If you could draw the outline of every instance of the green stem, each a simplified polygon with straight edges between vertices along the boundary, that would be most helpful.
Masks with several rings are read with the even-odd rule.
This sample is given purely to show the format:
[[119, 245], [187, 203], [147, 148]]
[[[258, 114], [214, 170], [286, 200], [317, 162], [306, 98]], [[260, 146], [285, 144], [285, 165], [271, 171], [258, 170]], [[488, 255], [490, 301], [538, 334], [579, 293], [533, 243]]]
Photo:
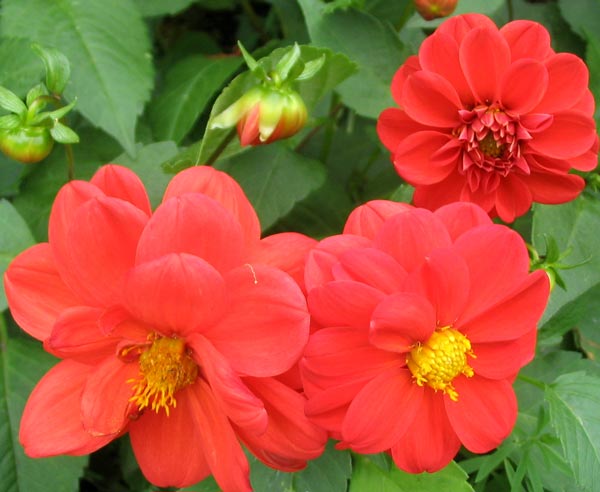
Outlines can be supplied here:
[[530, 384], [542, 390], [543, 391], [545, 391], [547, 385], [543, 382], [537, 379], [526, 376], [522, 374], [519, 374], [517, 378], [518, 379], [522, 381]]
[[328, 118], [326, 122], [315, 127], [307, 133], [305, 137], [297, 144], [294, 150], [298, 152], [324, 127], [326, 123], [329, 123], [329, 119], [335, 118], [340, 110], [342, 109], [343, 105], [342, 103], [338, 103], [333, 106], [329, 113]]
[[512, 0], [507, 0], [508, 18], [509, 22], [514, 20], [514, 9]]
[[68, 165], [67, 169], [68, 181], [72, 181], [74, 178], [74, 156], [72, 148], [72, 145], [68, 144], [64, 145], [66, 153]]
[[[236, 128], [234, 125], [229, 132], [221, 142], [217, 148], [213, 151], [204, 164], [208, 166], [212, 166], [216, 162], [218, 158], [233, 139], [236, 134]], [[197, 158], [195, 165], [201, 165]]]
[[241, 4], [242, 8], [247, 16], [252, 26], [257, 32], [262, 42], [265, 44], [269, 41], [269, 37], [265, 31], [262, 24], [261, 20], [254, 10], [249, 0], [241, 0]]
[[27, 119], [28, 121], [36, 115], [39, 107], [43, 104], [48, 103], [55, 104], [59, 108], [64, 105], [61, 100], [60, 97], [56, 97], [48, 95], [44, 95], [36, 98], [31, 104], [28, 109], [27, 114]]

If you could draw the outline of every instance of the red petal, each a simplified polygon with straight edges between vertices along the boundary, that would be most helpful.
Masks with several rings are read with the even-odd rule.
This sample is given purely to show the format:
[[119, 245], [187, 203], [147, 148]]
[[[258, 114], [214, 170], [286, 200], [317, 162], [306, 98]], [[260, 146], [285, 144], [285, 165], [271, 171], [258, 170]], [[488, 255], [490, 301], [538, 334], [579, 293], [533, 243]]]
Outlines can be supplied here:
[[423, 131], [407, 136], [398, 147], [393, 157], [394, 166], [399, 175], [411, 184], [416, 185], [426, 185], [436, 183], [446, 178], [456, 167], [460, 151], [459, 147], [454, 150], [455, 159], [444, 160], [442, 165], [431, 158], [437, 152], [453, 138], [449, 134], [433, 131]]
[[4, 276], [4, 286], [11, 313], [15, 320], [23, 330], [39, 340], [44, 340], [49, 336], [57, 318], [64, 310], [80, 303], [75, 296], [62, 280], [57, 270], [51, 248], [47, 242], [33, 246], [21, 253], [11, 262]]
[[541, 132], [535, 134], [533, 139], [528, 142], [528, 146], [536, 152], [551, 157], [559, 159], [566, 159], [578, 156], [586, 152], [593, 145], [597, 138], [595, 124], [593, 119], [575, 111], [566, 111], [559, 113], [555, 113], [553, 122], [548, 128]]
[[410, 372], [406, 369], [396, 368], [384, 372], [368, 383], [358, 394], [350, 405], [342, 428], [343, 444], [360, 453], [377, 453], [389, 449], [399, 441], [402, 436], [412, 424], [421, 405], [423, 394], [423, 387], [414, 384]]
[[458, 402], [453, 402], [448, 396], [444, 397], [445, 405], [447, 414], [454, 430], [465, 447], [475, 453], [485, 453], [497, 447], [511, 432], [517, 418], [517, 401], [511, 385], [505, 380], [491, 380], [477, 376], [468, 379], [462, 376], [455, 379], [453, 383], [458, 393]]
[[370, 343], [381, 349], [393, 352], [404, 353], [409, 351], [418, 342], [426, 341], [436, 328], [436, 316], [434, 308], [429, 301], [419, 294], [403, 293], [390, 295], [380, 302], [374, 311], [371, 320], [369, 338]]
[[422, 185], [416, 187], [413, 198], [413, 203], [418, 207], [423, 207], [431, 210], [435, 210], [442, 206], [453, 202], [460, 201], [461, 195], [466, 183], [465, 177], [457, 172], [453, 172], [441, 182], [431, 185]]
[[68, 248], [69, 258], [65, 262], [69, 267], [69, 282], [77, 286], [76, 292], [93, 305], [106, 306], [120, 302], [123, 292], [126, 271], [133, 267], [138, 240], [148, 219], [145, 213], [129, 203], [118, 198], [93, 198], [80, 207], [74, 217], [67, 237], [69, 242]]
[[189, 193], [201, 193], [217, 201], [233, 214], [238, 220], [241, 225], [245, 235], [247, 244], [251, 244], [260, 238], [260, 224], [255, 211], [239, 184], [227, 174], [208, 166], [194, 166], [179, 173], [173, 178], [167, 187], [163, 200], [165, 203], [169, 198]]
[[227, 358], [233, 369], [242, 375], [265, 377], [277, 375], [289, 369], [298, 359], [308, 339], [310, 322], [304, 295], [292, 278], [280, 271], [271, 267], [248, 264], [232, 271], [225, 277], [229, 301], [228, 311], [220, 322], [205, 332], [204, 336]]
[[90, 181], [90, 183], [96, 186], [108, 196], [118, 198], [129, 202], [150, 216], [152, 212], [148, 196], [141, 180], [134, 172], [127, 168], [119, 165], [110, 164], [101, 167], [94, 175]]
[[268, 422], [267, 413], [261, 400], [250, 391], [236, 372], [232, 369], [230, 363], [201, 335], [192, 335], [188, 340], [188, 344], [195, 352], [194, 356], [212, 390], [216, 400], [227, 415], [234, 423], [252, 433], [261, 434], [265, 432]]
[[512, 286], [505, 285], [506, 290], [500, 294], [503, 299], [473, 317], [464, 316], [456, 326], [461, 332], [465, 333], [472, 342], [477, 343], [493, 342], [507, 340], [512, 340], [523, 336], [535, 327], [542, 314], [547, 302], [549, 293], [549, 282], [546, 273], [539, 269], [526, 277], [528, 278], [522, 280], [517, 277], [513, 279]]
[[354, 248], [371, 247], [371, 241], [365, 237], [345, 233], [342, 235], [337, 235], [326, 238], [319, 243], [315, 248], [311, 250], [307, 258], [305, 272], [305, 282], [306, 290], [308, 291], [317, 286], [322, 285], [334, 279], [331, 271], [334, 264], [338, 263], [338, 256], [343, 252]]
[[340, 254], [339, 263], [333, 266], [333, 272], [336, 280], [351, 280], [366, 284], [384, 293], [391, 293], [400, 290], [403, 285], [406, 276], [406, 272], [392, 257], [381, 251], [374, 248], [356, 248]]
[[403, 436], [400, 442], [391, 448], [392, 457], [396, 465], [401, 469], [410, 473], [420, 473], [425, 472], [434, 473], [440, 470], [450, 463], [459, 450], [461, 444], [448, 419], [444, 405], [444, 400], [441, 394], [437, 394], [433, 391], [426, 389], [423, 395], [423, 401], [411, 425]]
[[500, 81], [510, 64], [510, 49], [506, 41], [496, 29], [485, 28], [481, 27], [471, 30], [465, 37], [460, 47], [460, 62], [469, 85], [477, 101], [489, 105], [498, 99]]
[[419, 60], [424, 70], [435, 72], [450, 82], [459, 96], [463, 104], [471, 106], [474, 102], [472, 92], [468, 85], [462, 70], [459, 59], [459, 48], [458, 44], [453, 37], [438, 30], [435, 34], [426, 38], [421, 45], [419, 52]]
[[107, 357], [115, 354], [120, 337], [108, 336], [102, 334], [98, 321], [104, 311], [100, 309], [80, 306], [67, 309], [58, 318], [50, 336], [45, 343], [45, 347], [48, 351], [61, 358], [72, 358], [83, 363], [93, 364], [98, 363]]
[[135, 405], [129, 401], [133, 394], [133, 382], [140, 377], [138, 363], [124, 363], [116, 357], [109, 357], [99, 365], [95, 366], [88, 378], [81, 396], [81, 420], [86, 431], [95, 436], [106, 436], [119, 434], [124, 430], [130, 421], [129, 417], [135, 410]]
[[401, 105], [407, 114], [416, 121], [425, 125], [444, 128], [453, 128], [460, 124], [458, 111], [462, 106], [459, 96], [451, 84], [441, 76], [433, 72], [419, 71], [411, 75], [404, 85], [402, 94]]
[[572, 109], [587, 91], [589, 80], [589, 72], [584, 62], [578, 56], [568, 53], [560, 53], [552, 56], [545, 63], [549, 75], [548, 88], [543, 98], [539, 104], [535, 109], [535, 113], [543, 113], [552, 114], [556, 112], [565, 110]]
[[[413, 207], [405, 203], [397, 202], [386, 200], [372, 200], [357, 207], [351, 212], [347, 220], [343, 231], [344, 235], [351, 234], [362, 236], [366, 238], [373, 239], [387, 218], [402, 212], [412, 209]], [[321, 244], [326, 242], [322, 240]]]
[[539, 172], [533, 172], [528, 176], [521, 178], [531, 192], [533, 201], [548, 204], [558, 204], [570, 201], [577, 197], [585, 187], [585, 180], [578, 175], [568, 174], [558, 174]]
[[420, 266], [430, 252], [434, 249], [450, 245], [450, 237], [443, 223], [427, 210], [414, 209], [405, 213], [399, 214], [387, 220], [375, 239], [375, 245], [395, 258], [405, 270], [409, 273]]
[[274, 469], [292, 472], [306, 467], [306, 461], [317, 457], [323, 452], [327, 438], [327, 433], [309, 421], [304, 412], [304, 405], [306, 401], [304, 396], [272, 378], [246, 378], [246, 382], [251, 390], [264, 401], [269, 417], [269, 424], [265, 433], [259, 436], [246, 431], [238, 431], [242, 440], [251, 452], [263, 462]]
[[59, 363], [47, 372], [35, 387], [28, 400], [21, 418], [19, 439], [27, 455], [33, 458], [53, 456], [62, 454], [85, 455], [97, 450], [113, 440], [116, 436], [95, 437], [84, 430], [81, 419], [81, 393], [92, 368], [94, 367], [67, 360]]
[[146, 411], [138, 420], [131, 423], [129, 431], [132, 446], [138, 463], [146, 478], [156, 486], [165, 487], [171, 486], [180, 487], [185, 487], [196, 483], [208, 476], [211, 472], [205, 457], [205, 446], [204, 437], [197, 428], [195, 415], [196, 407], [190, 403], [193, 386], [180, 390], [177, 394], [178, 405], [170, 409], [168, 418], [163, 412]]
[[513, 62], [523, 58], [535, 59], [540, 61], [544, 60], [553, 53], [550, 43], [550, 35], [545, 27], [539, 23], [527, 20], [517, 20], [508, 23], [501, 28], [500, 32], [506, 40], [510, 48], [511, 54], [511, 58]]
[[412, 55], [407, 58], [404, 63], [396, 72], [391, 83], [391, 92], [396, 104], [401, 105], [401, 97], [403, 88], [407, 78], [412, 74], [421, 70], [418, 56]]
[[156, 260], [138, 265], [130, 272], [126, 283], [125, 304], [130, 313], [167, 336], [174, 334], [184, 335], [205, 330], [220, 320], [226, 310], [226, 290], [225, 283], [219, 272], [203, 259], [187, 254], [169, 254]]
[[541, 62], [530, 59], [521, 59], [511, 64], [508, 69], [501, 78], [500, 87], [500, 102], [503, 107], [510, 112], [517, 115], [524, 114], [529, 112], [536, 107], [546, 92], [549, 78], [547, 69]]
[[598, 164], [598, 140], [597, 138], [590, 150], [581, 155], [574, 158], [569, 159], [569, 162], [572, 168], [577, 170], [586, 172], [594, 170]]
[[510, 173], [502, 182], [496, 191], [495, 207], [499, 217], [503, 220], [508, 223], [512, 222], [516, 218], [526, 213], [531, 206], [532, 200], [532, 195], [524, 180], [520, 177]]
[[374, 309], [384, 297], [384, 293], [365, 284], [353, 281], [334, 281], [310, 290], [308, 297], [308, 304], [311, 315], [317, 323], [325, 327], [344, 326], [367, 329]]
[[379, 137], [383, 144], [387, 147], [390, 152], [395, 153], [398, 146], [404, 138], [416, 132], [427, 130], [428, 127], [415, 121], [406, 114], [403, 110], [396, 108], [388, 108], [381, 113], [378, 119], [376, 128]]
[[473, 228], [482, 225], [490, 225], [492, 222], [487, 213], [480, 207], [474, 204], [466, 202], [455, 202], [444, 206], [435, 211], [434, 215], [440, 219], [445, 225], [453, 241], [457, 239], [460, 235]]
[[317, 241], [309, 237], [302, 234], [290, 232], [271, 235], [261, 240], [248, 256], [248, 263], [260, 263], [278, 268], [293, 277], [300, 287], [304, 289], [304, 273], [306, 261], [309, 251], [316, 246]]
[[218, 202], [204, 195], [190, 193], [171, 198], [159, 206], [148, 223], [140, 239], [136, 260], [138, 264], [159, 258], [169, 253], [187, 253], [195, 255], [205, 260], [222, 273], [240, 265], [243, 261], [244, 240], [242, 228], [236, 218]]
[[497, 30], [497, 28], [493, 21], [485, 15], [474, 13], [455, 16], [447, 19], [437, 28], [435, 35], [442, 33], [451, 36], [460, 45], [465, 36], [474, 29], [479, 27], [483, 27], [488, 29]]
[[506, 379], [511, 378], [518, 373], [518, 371], [532, 360], [535, 354], [535, 349], [537, 333], [537, 329], [535, 327], [516, 340], [487, 343], [473, 343], [472, 348], [477, 358], [469, 359], [469, 363], [477, 375], [492, 379]]

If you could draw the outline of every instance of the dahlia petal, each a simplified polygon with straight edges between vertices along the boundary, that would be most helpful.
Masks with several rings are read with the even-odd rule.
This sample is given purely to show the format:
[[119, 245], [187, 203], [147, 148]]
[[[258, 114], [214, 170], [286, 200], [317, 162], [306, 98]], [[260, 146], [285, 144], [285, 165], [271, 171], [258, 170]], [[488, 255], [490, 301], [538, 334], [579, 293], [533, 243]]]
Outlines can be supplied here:
[[435, 309], [427, 299], [419, 294], [400, 292], [389, 296], [379, 303], [372, 314], [369, 335], [369, 340], [375, 347], [392, 352], [405, 353], [411, 350], [412, 346], [418, 342], [425, 341], [431, 336], [436, 326], [436, 316]]
[[243, 375], [262, 377], [278, 375], [289, 369], [298, 359], [308, 339], [310, 321], [305, 298], [297, 284], [286, 274], [272, 267], [248, 264], [231, 271], [225, 277], [229, 302], [228, 310], [223, 318], [203, 334], [220, 353], [226, 357], [234, 370]]
[[436, 35], [442, 33], [450, 36], [460, 45], [466, 35], [475, 28], [481, 27], [494, 30], [498, 30], [493, 21], [488, 17], [482, 14], [470, 13], [449, 18], [440, 25], [434, 34]]
[[542, 132], [551, 126], [554, 120], [554, 116], [550, 114], [542, 113], [529, 113], [520, 116], [520, 121], [521, 125], [530, 135], [537, 133]]
[[379, 116], [376, 127], [379, 138], [390, 152], [395, 153], [396, 149], [403, 139], [416, 132], [427, 130], [428, 127], [417, 122], [407, 115], [403, 110], [396, 108], [387, 108]]
[[549, 77], [547, 69], [541, 62], [531, 59], [521, 59], [511, 64], [501, 78], [499, 89], [499, 96], [500, 102], [504, 108], [514, 114], [520, 115], [529, 112], [536, 107], [546, 92], [548, 85]]
[[249, 254], [247, 261], [250, 263], [260, 263], [278, 268], [291, 276], [303, 290], [304, 288], [304, 271], [306, 261], [309, 251], [317, 245], [317, 241], [314, 239], [302, 234], [291, 232], [276, 234], [266, 237], [258, 242], [256, 246]]
[[305, 468], [307, 460], [316, 458], [323, 452], [327, 438], [327, 433], [308, 420], [304, 412], [305, 397], [301, 394], [272, 378], [246, 378], [245, 381], [248, 386], [265, 404], [269, 417], [269, 424], [265, 433], [261, 435], [252, 434], [246, 430], [237, 431], [242, 440], [251, 452], [264, 463], [275, 469], [292, 472]]
[[435, 211], [434, 215], [440, 219], [446, 227], [453, 241], [465, 232], [475, 227], [482, 225], [490, 225], [492, 222], [487, 213], [480, 207], [468, 202], [456, 202], [443, 206]]
[[188, 193], [201, 193], [217, 201], [233, 214], [239, 221], [245, 236], [247, 245], [251, 244], [259, 239], [261, 230], [259, 220], [253, 207], [250, 203], [243, 190], [237, 182], [224, 172], [215, 169], [209, 166], [194, 166], [179, 173], [170, 181], [163, 198], [164, 203], [170, 198]]
[[424, 70], [435, 72], [451, 83], [464, 105], [474, 104], [473, 96], [462, 70], [459, 59], [459, 48], [458, 44], [452, 36], [438, 31], [433, 35], [426, 38], [421, 45], [419, 52], [419, 60]]
[[549, 283], [547, 275], [544, 271], [538, 270], [529, 275], [524, 279], [514, 278], [512, 288], [508, 287], [502, 295], [503, 299], [473, 317], [464, 316], [456, 326], [474, 343], [480, 343], [512, 340], [523, 336], [534, 328], [541, 316], [546, 305], [549, 293]]
[[413, 197], [413, 203], [418, 207], [422, 207], [431, 210], [435, 210], [442, 206], [453, 202], [460, 201], [462, 191], [466, 185], [464, 176], [455, 171], [440, 182], [430, 185], [421, 185], [416, 187]]
[[535, 354], [535, 349], [537, 334], [537, 330], [534, 326], [529, 332], [514, 340], [486, 343], [472, 343], [472, 349], [476, 356], [468, 361], [475, 373], [489, 379], [509, 379], [515, 376], [520, 369], [531, 361]]
[[511, 53], [511, 58], [513, 62], [523, 58], [532, 58], [536, 60], [543, 61], [553, 53], [550, 42], [550, 35], [545, 27], [539, 23], [527, 20], [517, 20], [508, 23], [501, 28], [500, 32], [508, 43]]
[[478, 103], [491, 103], [497, 99], [499, 94], [499, 86], [501, 78], [510, 65], [510, 49], [507, 42], [497, 30], [485, 27], [478, 27], [466, 34], [460, 47], [460, 62], [469, 85]]
[[373, 239], [387, 218], [402, 212], [413, 209], [413, 207], [405, 203], [397, 202], [386, 200], [372, 200], [355, 208], [349, 215], [344, 227], [343, 234], [345, 235], [352, 234], [366, 238]]
[[80, 306], [66, 309], [58, 318], [49, 337], [45, 342], [45, 348], [54, 355], [63, 358], [70, 358], [85, 363], [91, 364], [98, 363], [105, 358], [115, 354], [116, 347], [121, 337], [105, 336], [97, 323], [103, 312], [102, 309]]
[[127, 168], [119, 165], [109, 164], [101, 167], [94, 175], [90, 181], [90, 183], [96, 186], [108, 196], [121, 199], [125, 201], [129, 202], [150, 216], [152, 212], [149, 199], [143, 183], [140, 179], [134, 172]]
[[518, 233], [504, 226], [492, 224], [475, 228], [465, 233], [456, 240], [454, 248], [465, 260], [469, 269], [470, 288], [469, 293], [469, 302], [460, 318], [465, 321], [483, 312], [503, 299], [521, 282], [527, 277], [529, 266], [529, 258], [524, 241]]
[[458, 111], [462, 106], [459, 96], [452, 85], [440, 75], [433, 72], [419, 71], [409, 76], [404, 85], [401, 100], [401, 105], [407, 115], [423, 125], [445, 128], [453, 128], [460, 123]]
[[407, 369], [395, 368], [382, 373], [371, 381], [359, 392], [350, 405], [342, 429], [343, 445], [347, 445], [357, 452], [362, 453], [377, 453], [389, 449], [400, 440], [402, 436], [412, 424], [421, 405], [424, 388], [413, 383], [410, 373]]
[[552, 55], [545, 63], [549, 76], [547, 91], [537, 107], [535, 107], [535, 112], [552, 114], [560, 111], [572, 109], [575, 105], [582, 97], [588, 89], [589, 77], [589, 72], [583, 60], [571, 53], [560, 53]]
[[184, 253], [179, 254], [169, 254], [156, 260], [141, 264], [132, 269], [127, 278], [125, 296], [125, 307], [133, 316], [158, 330], [164, 335], [184, 335], [205, 330], [222, 318], [226, 307], [226, 288], [224, 280], [220, 273], [207, 262], [200, 258]]
[[101, 364], [95, 366], [88, 378], [81, 394], [81, 419], [84, 429], [93, 436], [102, 436], [117, 435], [125, 429], [130, 421], [129, 416], [135, 413], [135, 404], [130, 402], [133, 392], [134, 381], [141, 377], [138, 363], [124, 363], [116, 356], [106, 358]]
[[110, 197], [92, 198], [80, 207], [74, 217], [67, 236], [69, 243], [67, 249], [69, 257], [65, 262], [69, 267], [68, 283], [78, 286], [76, 292], [93, 305], [108, 306], [119, 302], [123, 293], [125, 274], [134, 264], [137, 243], [148, 218], [146, 214], [128, 202]]
[[341, 280], [327, 283], [323, 286], [312, 289], [308, 295], [308, 304], [311, 315], [317, 323], [325, 327], [340, 326], [346, 326], [356, 328], [367, 329], [374, 309], [384, 297], [384, 293], [371, 286], [358, 282]]
[[206, 460], [215, 479], [223, 492], [251, 492], [252, 488], [249, 479], [249, 467], [246, 457], [227, 417], [220, 409], [216, 400], [208, 384], [200, 378], [197, 384], [189, 391], [192, 415], [201, 438]]
[[343, 253], [339, 256], [339, 263], [335, 265], [332, 270], [336, 280], [351, 280], [366, 284], [385, 293], [391, 293], [400, 290], [406, 277], [406, 272], [393, 258], [382, 251], [374, 248], [356, 248]]
[[396, 72], [392, 78], [391, 89], [392, 96], [395, 102], [399, 105], [401, 105], [401, 98], [404, 85], [408, 77], [414, 73], [421, 70], [419, 59], [418, 55], [410, 55]]
[[552, 124], [545, 130], [535, 134], [534, 138], [528, 142], [528, 146], [536, 152], [551, 157], [559, 159], [567, 159], [578, 156], [586, 152], [594, 143], [597, 138], [595, 124], [593, 119], [575, 111], [566, 111], [554, 114], [554, 119]]
[[152, 411], [147, 411], [137, 420], [132, 422], [129, 429], [129, 433], [132, 446], [136, 459], [145, 477], [156, 486], [165, 487], [171, 486], [182, 487], [188, 486], [196, 483], [212, 473], [205, 457], [205, 448], [204, 437], [196, 426], [195, 407], [190, 404], [193, 387], [187, 387], [177, 393], [178, 405], [170, 409], [169, 416]]
[[204, 259], [222, 273], [240, 265], [243, 261], [244, 238], [241, 225], [231, 213], [219, 203], [210, 197], [200, 194], [188, 193], [168, 199], [159, 206], [148, 223], [139, 241], [136, 263], [139, 264], [153, 260], [170, 253], [188, 253]]
[[439, 165], [432, 156], [453, 139], [449, 134], [433, 131], [421, 131], [406, 137], [398, 147], [393, 157], [393, 162], [396, 170], [405, 180], [414, 185], [426, 185], [436, 183], [446, 178], [455, 168], [460, 152], [459, 148], [454, 149], [455, 159], [451, 158], [449, 164]]
[[195, 351], [194, 356], [212, 390], [214, 395], [220, 406], [231, 420], [240, 427], [256, 434], [264, 433], [268, 424], [268, 417], [263, 402], [250, 391], [239, 376], [232, 368], [228, 361], [214, 348], [206, 338], [199, 334], [195, 334], [187, 338], [188, 345]]
[[41, 243], [31, 247], [21, 253], [11, 262], [4, 276], [4, 286], [9, 306], [13, 317], [19, 326], [30, 335], [42, 341], [49, 336], [57, 318], [64, 310], [80, 303], [76, 297], [63, 281], [58, 273], [51, 248], [48, 243]]
[[334, 280], [332, 273], [332, 266], [339, 262], [338, 257], [342, 252], [355, 248], [370, 247], [372, 243], [370, 239], [349, 233], [343, 233], [345, 234], [328, 237], [319, 242], [317, 246], [309, 252], [306, 262], [305, 273], [305, 285], [308, 292], [313, 288]]
[[412, 423], [402, 437], [400, 442], [391, 447], [392, 458], [399, 468], [410, 473], [420, 473], [425, 472], [434, 473], [440, 470], [450, 463], [459, 450], [461, 444], [447, 417], [442, 395], [426, 389], [423, 394], [423, 399], [420, 407]]
[[449, 397], [444, 396], [446, 412], [454, 430], [465, 447], [475, 453], [485, 453], [498, 446], [511, 432], [517, 418], [517, 400], [511, 385], [505, 380], [490, 380], [476, 375], [468, 379], [463, 376], [456, 378], [453, 383], [458, 393], [458, 401], [452, 401]]
[[592, 171], [597, 167], [598, 161], [599, 139], [597, 138], [592, 146], [588, 151], [581, 155], [568, 160], [572, 168], [581, 171], [585, 172]]
[[532, 195], [525, 181], [519, 176], [510, 173], [502, 182], [496, 191], [495, 208], [500, 218], [508, 223], [513, 222], [515, 218], [520, 216], [527, 212], [531, 206], [532, 200]]
[[23, 446], [27, 455], [33, 458], [53, 456], [62, 454], [83, 455], [93, 452], [107, 444], [116, 437], [115, 435], [99, 437], [94, 436], [84, 430], [81, 419], [81, 394], [92, 367], [74, 361], [66, 360], [60, 362], [48, 371], [36, 385], [27, 402], [20, 422], [19, 440]]
[[404, 269], [409, 273], [420, 266], [428, 254], [434, 249], [450, 245], [450, 237], [443, 223], [427, 210], [414, 209], [409, 212], [396, 215], [387, 220], [374, 240], [375, 245], [395, 258]]
[[578, 101], [571, 109], [582, 113], [588, 116], [593, 117], [595, 112], [596, 105], [594, 96], [589, 88], [584, 91], [584, 93]]
[[558, 204], [570, 201], [577, 197], [585, 187], [585, 180], [578, 175], [570, 174], [565, 174], [561, 175], [557, 174], [540, 172], [532, 172], [531, 175], [521, 178], [531, 192], [533, 201], [546, 204]]

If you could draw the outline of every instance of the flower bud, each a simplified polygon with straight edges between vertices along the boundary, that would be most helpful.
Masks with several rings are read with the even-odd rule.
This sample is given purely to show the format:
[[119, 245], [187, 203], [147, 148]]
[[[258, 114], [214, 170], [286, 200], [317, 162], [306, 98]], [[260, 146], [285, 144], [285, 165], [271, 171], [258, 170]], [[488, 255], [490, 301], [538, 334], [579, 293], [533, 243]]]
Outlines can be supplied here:
[[426, 20], [431, 20], [438, 18], [449, 16], [455, 10], [458, 0], [413, 0], [416, 9], [421, 16]]
[[294, 135], [304, 126], [307, 118], [307, 110], [304, 102], [298, 93], [290, 89], [262, 86], [258, 86], [251, 89], [234, 103], [214, 118], [210, 124], [211, 128], [228, 128], [236, 124], [241, 146], [265, 144]]

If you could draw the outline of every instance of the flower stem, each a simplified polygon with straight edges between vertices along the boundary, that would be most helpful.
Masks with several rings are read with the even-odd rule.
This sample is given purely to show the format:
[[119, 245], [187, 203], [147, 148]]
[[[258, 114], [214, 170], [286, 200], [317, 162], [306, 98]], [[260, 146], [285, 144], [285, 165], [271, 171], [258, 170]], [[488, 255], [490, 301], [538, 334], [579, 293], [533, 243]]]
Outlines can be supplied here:
[[262, 24], [261, 20], [253, 8], [249, 0], [241, 0], [241, 5], [251, 24], [254, 29], [258, 34], [262, 42], [265, 43], [269, 41], [269, 37], [265, 31]]
[[514, 9], [512, 0], [507, 0], [508, 18], [509, 22], [514, 20]]
[[[230, 130], [225, 137], [214, 151], [213, 151], [204, 164], [208, 166], [212, 166], [216, 162], [218, 158], [233, 139], [236, 133], [236, 128], [234, 125]], [[195, 165], [201, 165], [197, 157]]]
[[544, 391], [545, 390], [547, 385], [543, 382], [537, 379], [526, 376], [522, 374], [519, 374], [517, 378], [518, 379], [522, 381], [530, 384]]
[[67, 161], [68, 165], [67, 170], [68, 181], [72, 181], [74, 178], [74, 166], [75, 168], [74, 160], [74, 156], [73, 152], [72, 145], [68, 144], [64, 145], [67, 157]]

